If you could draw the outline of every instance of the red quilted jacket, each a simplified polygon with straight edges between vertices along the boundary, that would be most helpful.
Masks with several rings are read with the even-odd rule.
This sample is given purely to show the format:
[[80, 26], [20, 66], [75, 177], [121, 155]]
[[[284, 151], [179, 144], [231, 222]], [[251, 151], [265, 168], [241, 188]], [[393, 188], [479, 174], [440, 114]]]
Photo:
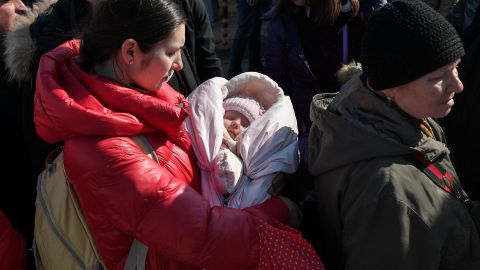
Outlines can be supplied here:
[[[88, 224], [104, 262], [109, 269], [122, 269], [134, 237], [148, 246], [147, 269], [186, 269], [195, 268], [218, 269], [255, 269], [262, 263], [261, 254], [269, 253], [263, 247], [271, 244], [261, 240], [268, 236], [259, 233], [261, 224], [275, 230], [281, 227], [275, 220], [288, 221], [288, 210], [284, 202], [277, 198], [252, 208], [241, 210], [220, 207], [210, 208], [208, 203], [199, 193], [199, 176], [193, 151], [183, 127], [183, 121], [187, 116], [185, 99], [165, 83], [157, 93], [147, 95], [119, 85], [113, 82], [85, 72], [77, 64], [79, 41], [70, 41], [43, 56], [39, 68], [35, 101], [35, 123], [38, 134], [47, 141], [54, 142], [65, 140], [64, 153], [65, 170], [77, 193]], [[143, 133], [158, 155], [160, 166], [145, 155], [129, 137], [138, 133]], [[302, 237], [297, 233], [293, 233], [293, 238]]]
[[1, 210], [0, 213], [0, 269], [6, 269], [4, 270], [12, 269], [16, 269], [21, 270], [26, 269], [26, 244], [24, 238], [12, 227], [10, 222]]

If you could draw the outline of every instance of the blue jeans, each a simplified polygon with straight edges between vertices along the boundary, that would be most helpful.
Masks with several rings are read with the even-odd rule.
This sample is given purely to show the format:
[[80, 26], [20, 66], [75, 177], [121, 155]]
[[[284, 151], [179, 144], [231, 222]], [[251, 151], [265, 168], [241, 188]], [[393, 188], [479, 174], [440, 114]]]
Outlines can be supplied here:
[[261, 40], [260, 36], [261, 32], [261, 16], [266, 9], [269, 8], [270, 0], [256, 0], [253, 6], [248, 6], [245, 0], [236, 0], [237, 20], [237, 27], [232, 46], [228, 74], [230, 77], [238, 74], [242, 72], [241, 63], [247, 47], [248, 45], [248, 55], [249, 71], [263, 71], [263, 68], [261, 60]]

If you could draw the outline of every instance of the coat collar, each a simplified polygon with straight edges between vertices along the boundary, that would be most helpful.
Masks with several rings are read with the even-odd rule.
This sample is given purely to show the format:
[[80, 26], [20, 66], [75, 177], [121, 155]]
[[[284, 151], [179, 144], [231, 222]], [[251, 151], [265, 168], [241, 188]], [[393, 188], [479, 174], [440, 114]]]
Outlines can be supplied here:
[[159, 91], [150, 95], [141, 93], [133, 89], [121, 86], [114, 82], [83, 71], [77, 63], [80, 44], [79, 40], [73, 40], [62, 45], [43, 56], [40, 64], [35, 103], [35, 122], [40, 135], [49, 141], [63, 140], [69, 137], [83, 135], [130, 136], [134, 134], [161, 131], [171, 138], [176, 140], [183, 129], [183, 121], [189, 115], [185, 109], [187, 104], [184, 97], [165, 83]]
[[40, 14], [49, 12], [51, 7], [58, 1], [56, 0], [43, 0], [39, 1], [36, 1], [31, 9], [27, 10], [25, 14], [23, 15], [16, 16], [15, 21], [14, 29], [6, 35], [4, 42], [5, 48], [4, 54], [5, 60], [5, 64], [8, 74], [10, 80], [21, 81], [30, 79], [30, 69], [31, 62], [36, 46], [31, 36], [30, 27], [35, 21]]

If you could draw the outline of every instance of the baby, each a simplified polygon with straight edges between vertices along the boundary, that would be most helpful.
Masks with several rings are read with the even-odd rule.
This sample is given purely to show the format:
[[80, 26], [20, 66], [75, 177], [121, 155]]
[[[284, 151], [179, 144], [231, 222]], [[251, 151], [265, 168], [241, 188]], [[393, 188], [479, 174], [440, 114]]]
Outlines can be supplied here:
[[250, 125], [253, 121], [264, 113], [265, 109], [256, 101], [249, 97], [238, 96], [225, 99], [223, 105], [225, 112], [223, 119], [225, 128], [221, 148], [218, 154], [215, 158], [215, 162], [216, 166], [215, 171], [216, 177], [218, 181], [217, 186], [224, 196], [228, 196], [228, 194], [232, 193], [243, 172], [243, 165], [242, 161], [238, 155], [236, 147], [238, 141], [240, 140], [243, 133]]
[[224, 147], [227, 146], [232, 152], [236, 153], [236, 143], [241, 137], [241, 136], [246, 129], [255, 119], [263, 114], [265, 110], [258, 102], [251, 98], [247, 97], [232, 97], [227, 99], [223, 102], [223, 106], [225, 113], [223, 118], [224, 124], [225, 129], [223, 142], [222, 146]]
[[196, 88], [187, 98], [189, 104], [187, 108], [189, 115], [185, 122], [185, 127], [192, 143], [201, 175], [201, 184], [202, 194], [212, 206], [224, 206], [243, 209], [263, 202], [278, 192], [270, 192], [279, 175], [294, 173], [298, 167], [298, 131], [296, 118], [290, 98], [284, 95], [283, 90], [274, 81], [264, 74], [253, 72], [245, 72], [229, 80], [218, 77], [207, 80]]

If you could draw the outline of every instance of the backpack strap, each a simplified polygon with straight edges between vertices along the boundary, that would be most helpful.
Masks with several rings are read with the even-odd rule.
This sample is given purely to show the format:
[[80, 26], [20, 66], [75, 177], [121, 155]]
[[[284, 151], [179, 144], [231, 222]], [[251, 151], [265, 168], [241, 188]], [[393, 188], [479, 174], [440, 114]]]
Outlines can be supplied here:
[[150, 144], [142, 134], [138, 134], [131, 137], [131, 139], [139, 146], [143, 153], [150, 157], [152, 159], [156, 162], [159, 163], [158, 157], [157, 156], [153, 148]]
[[[136, 239], [134, 239], [131, 246], [124, 268], [124, 270], [145, 270], [145, 265], [146, 259], [148, 252], [148, 247]], [[142, 134], [138, 134], [130, 138], [141, 148], [142, 152], [158, 163], [159, 161], [157, 156], [153, 148], [150, 144]]]
[[124, 270], [144, 270], [145, 268], [145, 264], [148, 251], [148, 247], [136, 239], [134, 239], [131, 246], [126, 262], [124, 268]]

